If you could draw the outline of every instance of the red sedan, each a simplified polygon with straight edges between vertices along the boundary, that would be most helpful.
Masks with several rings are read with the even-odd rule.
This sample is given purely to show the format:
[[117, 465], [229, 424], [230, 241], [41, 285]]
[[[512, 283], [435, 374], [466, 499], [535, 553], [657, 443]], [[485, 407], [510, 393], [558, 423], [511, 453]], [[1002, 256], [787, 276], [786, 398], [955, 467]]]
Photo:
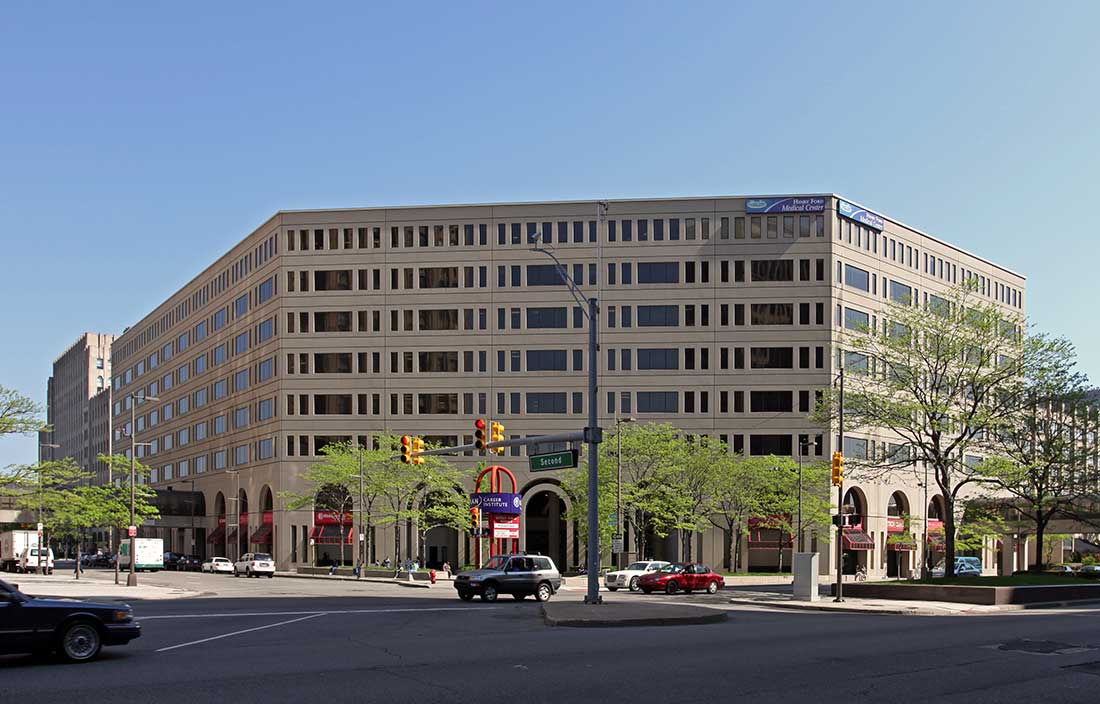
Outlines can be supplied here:
[[716, 593], [719, 589], [724, 587], [724, 578], [706, 566], [696, 563], [674, 563], [656, 571], [640, 577], [638, 585], [642, 592], [649, 594], [656, 590], [664, 591], [669, 594], [675, 594], [681, 591], [688, 593], [694, 590], [704, 590], [710, 594]]

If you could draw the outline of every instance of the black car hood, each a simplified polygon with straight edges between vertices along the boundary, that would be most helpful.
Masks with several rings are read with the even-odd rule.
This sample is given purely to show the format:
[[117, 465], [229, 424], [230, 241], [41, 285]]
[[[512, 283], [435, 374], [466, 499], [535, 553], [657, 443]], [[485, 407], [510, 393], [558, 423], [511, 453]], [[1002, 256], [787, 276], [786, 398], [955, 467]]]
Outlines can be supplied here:
[[76, 599], [55, 599], [34, 597], [30, 597], [30, 600], [23, 605], [41, 608], [89, 609], [114, 611], [117, 610], [130, 610], [129, 604], [106, 604], [94, 602], [89, 602]]

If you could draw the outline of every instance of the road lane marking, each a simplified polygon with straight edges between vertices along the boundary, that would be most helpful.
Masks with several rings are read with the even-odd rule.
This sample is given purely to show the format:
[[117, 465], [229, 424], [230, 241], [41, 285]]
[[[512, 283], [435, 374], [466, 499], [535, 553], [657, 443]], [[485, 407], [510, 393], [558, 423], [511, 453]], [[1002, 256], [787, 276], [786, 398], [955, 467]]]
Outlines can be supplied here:
[[308, 615], [312, 616], [327, 615], [406, 613], [453, 611], [470, 611], [471, 607], [457, 607], [404, 608], [348, 610], [320, 610], [277, 612], [232, 612], [166, 615], [140, 616], [135, 617], [137, 621], [142, 621], [172, 619], [188, 619], [218, 617], [247, 617]]
[[237, 635], [263, 630], [307, 620], [325, 615], [321, 613], [313, 613], [313, 614], [299, 618], [233, 632], [194, 641], [179, 644], [158, 649], [154, 652], [163, 652], [185, 647], [204, 643]]

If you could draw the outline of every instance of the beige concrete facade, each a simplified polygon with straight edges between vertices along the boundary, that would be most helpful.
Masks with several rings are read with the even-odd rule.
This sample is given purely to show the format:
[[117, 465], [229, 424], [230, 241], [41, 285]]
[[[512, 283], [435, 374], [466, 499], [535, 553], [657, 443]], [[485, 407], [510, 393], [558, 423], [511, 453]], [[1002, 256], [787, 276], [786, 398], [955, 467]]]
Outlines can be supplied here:
[[[115, 451], [126, 451], [130, 396], [143, 391], [163, 400], [139, 405], [138, 441], [157, 443], [148, 457], [156, 487], [201, 492], [204, 508], [192, 532], [188, 517], [175, 516], [145, 530], [165, 535], [167, 549], [185, 550], [193, 538], [210, 555], [225, 552], [224, 541], [206, 543], [227, 510], [233, 524], [238, 494], [249, 523], [240, 549], [271, 550], [283, 567], [319, 558], [308, 549], [312, 512], [281, 510], [278, 492], [303, 488], [298, 476], [327, 438], [363, 439], [381, 430], [466, 442], [478, 416], [502, 421], [509, 437], [577, 430], [586, 425], [586, 326], [567, 290], [553, 283], [548, 257], [530, 251], [528, 233], [541, 233], [580, 285], [601, 298], [599, 419], [609, 429], [618, 415], [674, 424], [689, 433], [723, 438], [737, 452], [786, 454], [822, 435], [810, 458], [828, 458], [837, 442], [805, 419], [815, 391], [833, 380], [847, 307], [873, 316], [890, 296], [892, 282], [909, 287], [915, 301], [975, 275], [983, 296], [1022, 313], [1024, 277], [890, 219], [867, 226], [838, 213], [841, 198], [822, 193], [820, 209], [793, 213], [748, 213], [760, 197], [611, 201], [601, 222], [595, 201], [280, 212], [130, 329], [114, 345], [113, 403]], [[523, 545], [576, 565], [583, 540], [560, 517], [569, 504], [552, 473], [528, 473], [526, 456], [508, 454], [500, 462], [516, 472], [525, 503]], [[900, 564], [885, 547], [891, 496], [919, 525], [924, 501], [917, 473], [894, 483], [853, 484], [875, 548], [852, 555], [874, 574], [916, 568], [920, 550]], [[441, 530], [429, 535], [428, 561], [468, 562], [469, 542]], [[721, 567], [727, 551], [720, 531], [695, 536], [694, 555]], [[745, 547], [738, 567], [772, 566], [776, 551]], [[373, 559], [395, 558], [389, 530], [377, 533]], [[272, 542], [252, 543], [266, 511], [274, 524]], [[677, 539], [655, 543], [655, 556], [677, 557]], [[833, 570], [832, 554], [822, 536], [822, 570]], [[406, 528], [401, 557], [413, 555], [411, 531]], [[864, 272], [849, 281], [846, 266]]]
[[111, 370], [110, 363], [113, 335], [99, 333], [85, 332], [68, 349], [54, 361], [51, 375], [47, 384], [47, 421], [52, 430], [40, 434], [40, 442], [60, 445], [60, 448], [42, 448], [42, 459], [72, 457], [83, 469], [97, 471], [99, 464], [92, 446], [94, 436], [105, 437], [105, 431], [92, 428], [90, 412], [91, 400], [96, 394], [106, 389], [109, 383]]

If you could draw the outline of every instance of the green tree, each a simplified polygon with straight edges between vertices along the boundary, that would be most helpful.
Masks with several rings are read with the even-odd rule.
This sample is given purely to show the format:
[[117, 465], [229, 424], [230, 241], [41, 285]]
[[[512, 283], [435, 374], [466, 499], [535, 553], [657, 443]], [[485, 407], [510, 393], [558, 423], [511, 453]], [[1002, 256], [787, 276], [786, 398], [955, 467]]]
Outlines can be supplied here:
[[708, 526], [714, 502], [712, 476], [713, 468], [729, 455], [728, 446], [716, 439], [708, 438], [698, 438], [684, 443], [682, 460], [661, 471], [656, 487], [651, 492], [653, 509], [651, 513], [654, 522], [661, 524], [665, 534], [671, 530], [679, 530], [681, 537], [681, 553], [685, 561], [692, 561], [693, 555], [694, 535]]
[[49, 427], [41, 420], [42, 408], [36, 403], [12, 389], [0, 386], [0, 437], [12, 434], [27, 434], [45, 430]]
[[1087, 523], [1093, 522], [1088, 509], [1095, 496], [1088, 459], [1096, 447], [1095, 409], [1088, 401], [1085, 376], [1075, 370], [1076, 358], [1073, 346], [1066, 340], [1052, 340], [1045, 364], [1029, 368], [1023, 392], [1023, 403], [1006, 417], [1006, 422], [992, 438], [991, 449], [993, 454], [976, 468], [999, 493], [989, 499], [1002, 507], [1002, 513], [1014, 512], [1032, 524], [1037, 545], [1034, 570], [1041, 571], [1045, 563], [1044, 539], [1048, 525], [1057, 515]]
[[[565, 516], [566, 520], [576, 522], [579, 544], [586, 549], [589, 528], [588, 519], [588, 463], [586, 459], [579, 467], [564, 471], [561, 476], [561, 486], [571, 500]], [[617, 530], [611, 517], [615, 514], [617, 492], [616, 491], [617, 473], [615, 463], [601, 458], [599, 466], [598, 499], [599, 511], [597, 528], [600, 546], [609, 546]], [[578, 555], [578, 563], [587, 565], [587, 560], [582, 560]], [[605, 439], [604, 446], [608, 444]]]
[[[367, 448], [351, 443], [335, 443], [319, 448], [320, 458], [310, 464], [300, 477], [309, 485], [303, 492], [285, 491], [278, 493], [291, 511], [313, 506], [337, 511], [338, 515], [355, 510], [365, 540], [358, 560], [365, 563], [372, 551], [371, 538], [385, 487], [383, 483], [384, 473], [379, 471], [380, 466], [390, 461], [390, 451], [377, 448]], [[358, 505], [360, 486], [360, 475], [362, 475], [362, 505]], [[346, 551], [346, 541], [341, 541], [341, 554]]]
[[423, 479], [425, 484], [421, 501], [415, 502], [411, 517], [417, 525], [419, 542], [418, 552], [426, 559], [426, 548], [427, 534], [433, 529], [441, 527], [453, 528], [461, 534], [471, 528], [469, 495], [464, 487], [470, 473], [439, 466]]
[[35, 514], [37, 519], [43, 524], [43, 545], [49, 545], [51, 538], [66, 527], [62, 520], [66, 504], [73, 500], [73, 489], [90, 478], [90, 473], [86, 472], [70, 456], [59, 460], [49, 461], [28, 465], [9, 466], [0, 477], [0, 495], [11, 496], [17, 509]]
[[[686, 509], [682, 503], [669, 493], [667, 483], [675, 476], [683, 477], [682, 466], [692, 450], [680, 430], [669, 424], [640, 423], [624, 423], [618, 426], [621, 434], [622, 502], [625, 521], [632, 532], [639, 557], [644, 557], [647, 551], [647, 533], [651, 530], [660, 537], [665, 537], [678, 525], [679, 519]], [[600, 446], [600, 507], [615, 507], [616, 494], [612, 494], [610, 504], [604, 496], [603, 487], [609, 482], [613, 489], [617, 482], [619, 438], [612, 432]], [[587, 487], [578, 495], [571, 493], [576, 513], [578, 497], [587, 497]], [[601, 508], [601, 523], [612, 514]], [[611, 470], [610, 479], [605, 479], [605, 468]], [[601, 525], [601, 540], [605, 534], [605, 528]]]
[[[929, 467], [945, 504], [946, 567], [948, 576], [954, 575], [956, 504], [965, 488], [986, 479], [964, 459], [972, 453], [980, 453], [985, 441], [999, 433], [1021, 404], [1023, 381], [1032, 370], [1049, 363], [1058, 347], [1042, 335], [1024, 335], [1024, 320], [976, 296], [972, 286], [960, 286], [941, 296], [929, 295], [926, 305], [915, 301], [891, 301], [873, 326], [852, 325], [842, 340], [846, 385], [844, 415], [845, 429], [886, 434], [905, 450], [869, 454], [866, 458], [846, 457], [847, 465], [857, 474], [872, 475], [921, 463]], [[836, 388], [822, 388], [823, 401], [813, 416], [823, 426], [835, 428], [841, 405]]]

